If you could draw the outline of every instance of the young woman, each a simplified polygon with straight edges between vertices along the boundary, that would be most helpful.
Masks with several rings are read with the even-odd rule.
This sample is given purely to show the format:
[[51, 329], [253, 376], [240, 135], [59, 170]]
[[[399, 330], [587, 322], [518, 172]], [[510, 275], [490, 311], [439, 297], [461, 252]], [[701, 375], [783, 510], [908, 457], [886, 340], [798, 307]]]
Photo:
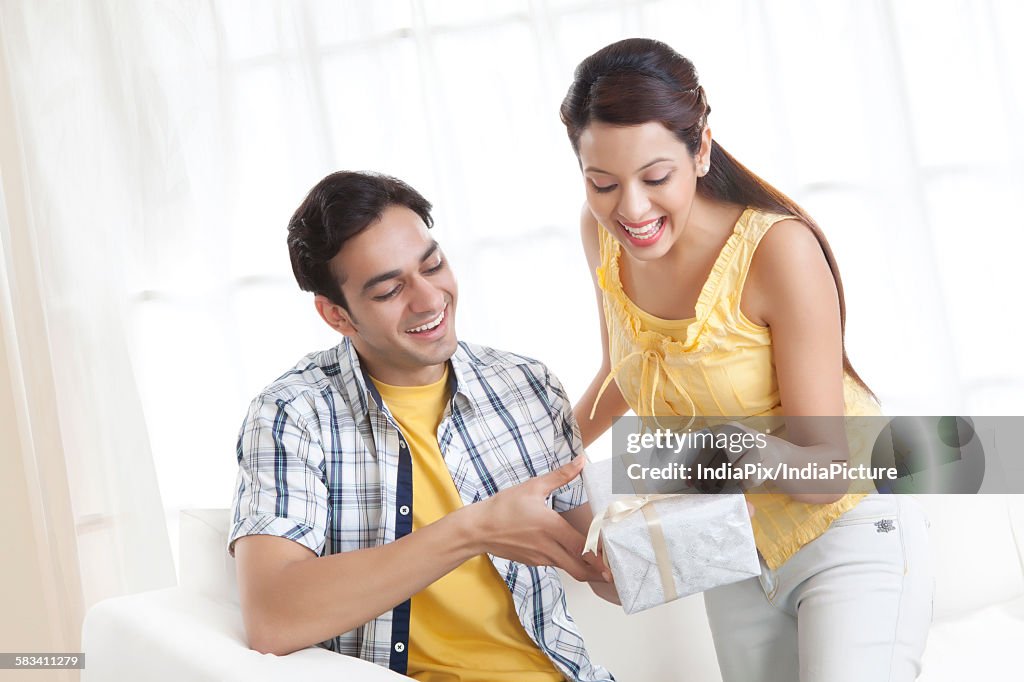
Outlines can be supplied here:
[[[827, 416], [880, 414], [873, 395], [851, 366], [844, 349], [845, 307], [841, 282], [833, 255], [818, 225], [794, 202], [744, 167], [714, 141], [708, 123], [710, 108], [692, 63], [659, 41], [632, 39], [611, 44], [581, 62], [561, 107], [561, 117], [580, 163], [587, 198], [581, 217], [582, 238], [601, 311], [602, 366], [575, 409], [586, 446], [629, 408], [640, 416], [783, 417], [795, 446], [777, 446], [773, 456], [790, 464], [829, 463], [844, 446], [820, 428]], [[763, 569], [761, 577], [708, 591], [704, 598], [725, 682], [775, 681], [910, 680], [917, 676], [931, 615], [932, 581], [924, 514], [915, 500], [893, 495], [848, 494], [842, 489], [803, 491], [781, 485], [775, 494], [748, 494], [756, 510], [752, 520]]]

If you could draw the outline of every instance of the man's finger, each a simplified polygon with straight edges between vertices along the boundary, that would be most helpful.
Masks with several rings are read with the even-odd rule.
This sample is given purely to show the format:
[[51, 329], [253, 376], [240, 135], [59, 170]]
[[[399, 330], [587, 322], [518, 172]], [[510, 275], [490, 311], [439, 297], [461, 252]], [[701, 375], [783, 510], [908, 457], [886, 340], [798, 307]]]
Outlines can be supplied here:
[[545, 493], [549, 493], [567, 484], [579, 475], [583, 468], [586, 457], [579, 455], [560, 467], [534, 479], [538, 481]]
[[586, 537], [573, 527], [570, 523], [560, 516], [552, 517], [552, 524], [545, 530], [551, 538], [563, 547], [566, 551], [575, 556], [580, 556], [583, 554]]
[[585, 537], [565, 521], [564, 527], [560, 524], [552, 529], [552, 536], [566, 553], [570, 557], [586, 566], [590, 576], [586, 580], [592, 582], [611, 582], [610, 571], [604, 558], [600, 553], [596, 556], [589, 552], [584, 553]]
[[595, 555], [589, 552], [583, 555], [583, 560], [595, 570], [599, 571], [606, 582], [613, 583], [611, 572], [603, 555]]
[[559, 545], [551, 549], [551, 554], [554, 565], [570, 574], [575, 579], [580, 582], [607, 582], [603, 575], [601, 570], [584, 561], [581, 557], [572, 554]]

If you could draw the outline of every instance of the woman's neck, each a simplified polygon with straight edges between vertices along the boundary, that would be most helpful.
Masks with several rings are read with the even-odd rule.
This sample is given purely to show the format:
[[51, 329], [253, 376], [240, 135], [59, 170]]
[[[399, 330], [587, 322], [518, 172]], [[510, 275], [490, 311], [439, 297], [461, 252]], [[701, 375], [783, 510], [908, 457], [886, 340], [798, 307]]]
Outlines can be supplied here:
[[693, 206], [685, 226], [677, 240], [663, 258], [658, 259], [663, 267], [671, 267], [676, 260], [690, 260], [694, 252], [714, 251], [717, 253], [732, 234], [739, 219], [746, 207], [738, 204], [725, 203], [698, 196], [694, 200]]

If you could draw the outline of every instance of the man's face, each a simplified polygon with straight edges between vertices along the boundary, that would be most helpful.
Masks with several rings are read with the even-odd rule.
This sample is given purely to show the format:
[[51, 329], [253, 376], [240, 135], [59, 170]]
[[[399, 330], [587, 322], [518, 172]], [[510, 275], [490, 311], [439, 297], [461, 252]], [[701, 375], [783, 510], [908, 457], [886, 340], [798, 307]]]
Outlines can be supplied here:
[[317, 306], [326, 322], [350, 338], [368, 372], [382, 382], [395, 385], [425, 385], [441, 378], [446, 363], [456, 349], [457, 339], [454, 326], [457, 297], [457, 284], [448, 263], [420, 217], [413, 211], [403, 206], [394, 205], [387, 208], [378, 221], [345, 244], [331, 262], [331, 271], [344, 277], [341, 289], [348, 306], [346, 310], [318, 295]]

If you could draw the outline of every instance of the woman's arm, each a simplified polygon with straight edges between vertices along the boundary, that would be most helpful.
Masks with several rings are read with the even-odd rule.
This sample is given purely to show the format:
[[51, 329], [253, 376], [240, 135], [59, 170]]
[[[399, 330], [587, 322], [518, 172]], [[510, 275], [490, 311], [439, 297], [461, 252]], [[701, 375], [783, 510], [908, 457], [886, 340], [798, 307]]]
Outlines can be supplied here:
[[602, 362], [597, 374], [573, 410], [580, 429], [584, 447], [588, 446], [610, 427], [615, 417], [622, 416], [628, 409], [628, 405], [622, 396], [615, 381], [610, 382], [604, 392], [592, 419], [590, 415], [601, 386], [611, 370], [609, 355], [607, 326], [603, 310], [603, 295], [597, 280], [596, 269], [600, 264], [598, 224], [585, 202], [580, 217], [582, 241], [597, 300], [602, 348]]
[[[842, 335], [838, 289], [818, 240], [805, 224], [797, 220], [784, 220], [773, 226], [763, 238], [754, 256], [741, 302], [741, 308], [750, 320], [767, 326], [771, 329], [773, 354], [783, 414], [787, 416], [787, 439], [770, 438], [770, 447], [765, 449], [765, 456], [798, 467], [810, 463], [826, 466], [837, 460], [847, 460], [849, 455], [842, 416], [845, 410], [843, 387], [844, 376]], [[799, 482], [790, 486], [780, 480], [781, 487], [796, 500], [813, 503], [828, 503], [838, 499], [846, 492], [847, 482], [840, 480], [831, 483], [816, 481], [814, 493], [800, 492]]]

